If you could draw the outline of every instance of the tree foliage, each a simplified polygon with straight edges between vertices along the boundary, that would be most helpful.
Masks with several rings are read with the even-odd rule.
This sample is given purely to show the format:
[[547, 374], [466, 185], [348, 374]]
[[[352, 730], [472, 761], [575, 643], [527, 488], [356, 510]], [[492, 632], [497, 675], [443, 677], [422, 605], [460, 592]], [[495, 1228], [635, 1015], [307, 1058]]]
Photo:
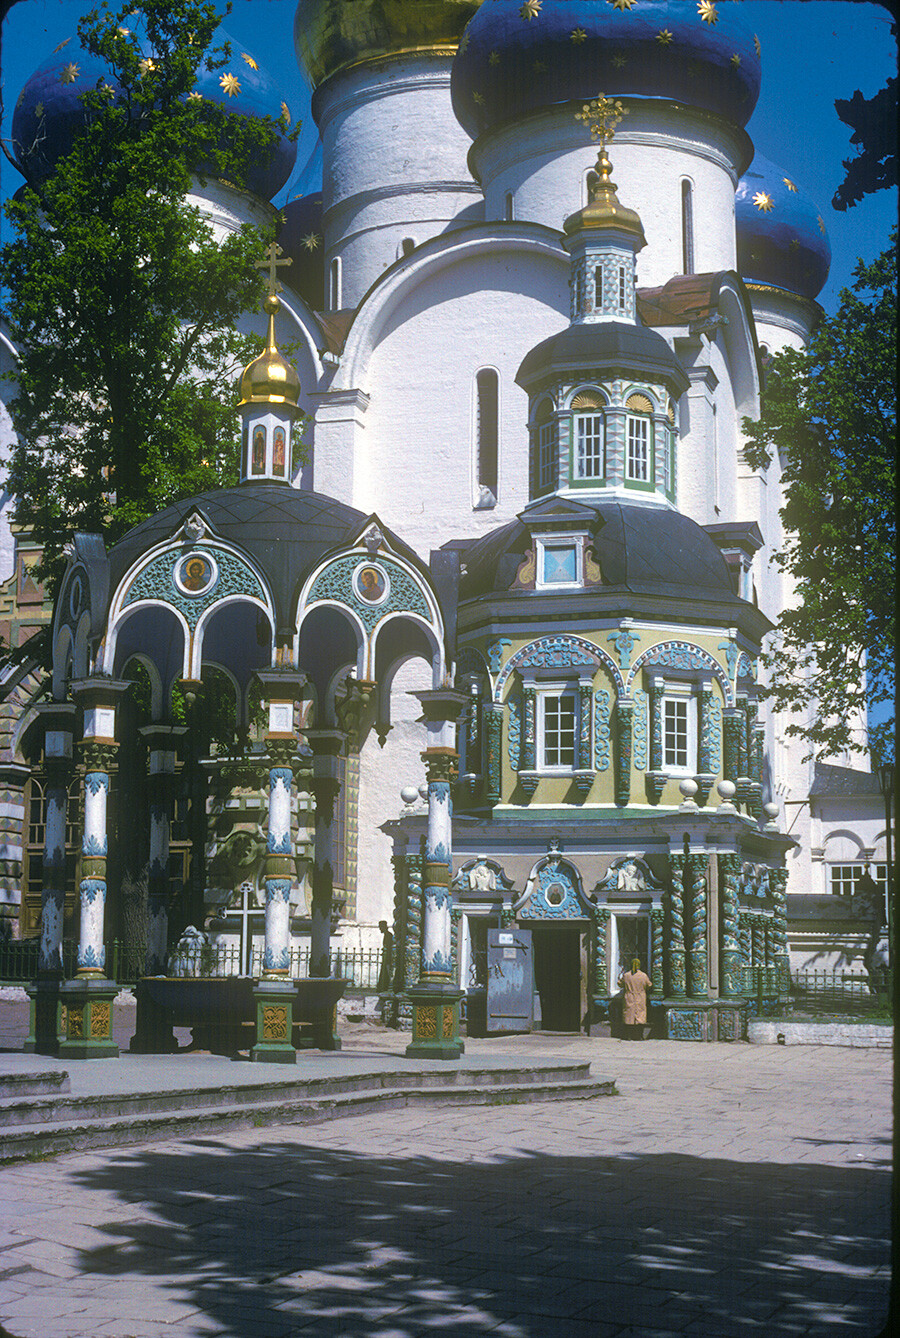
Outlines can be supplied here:
[[801, 735], [827, 756], [855, 746], [854, 723], [867, 706], [878, 706], [892, 698], [894, 627], [894, 507], [896, 407], [896, 233], [890, 248], [871, 264], [857, 262], [852, 290], [843, 289], [837, 314], [822, 321], [804, 352], [789, 350], [774, 356], [769, 366], [760, 421], [744, 420], [749, 463], [762, 470], [777, 456], [781, 467], [785, 501], [781, 514], [787, 539], [774, 560], [795, 584], [796, 597], [782, 613], [773, 646], [766, 658], [771, 683], [763, 691], [779, 708], [797, 713], [787, 733]]
[[83, 96], [84, 124], [69, 152], [46, 179], [36, 175], [5, 208], [16, 234], [0, 253], [5, 316], [21, 355], [12, 412], [17, 441], [9, 475], [18, 521], [31, 527], [44, 547], [43, 573], [53, 581], [62, 547], [75, 530], [102, 532], [112, 542], [135, 523], [181, 497], [235, 481], [238, 462], [235, 376], [258, 347], [234, 329], [241, 314], [257, 307], [262, 284], [254, 265], [268, 239], [249, 225], [217, 242], [209, 224], [185, 197], [198, 173], [241, 184], [244, 164], [271, 150], [277, 122], [231, 116], [224, 108], [191, 93], [199, 70], [219, 68], [229, 58], [228, 46], [211, 46], [222, 14], [200, 0], [137, 0], [115, 13], [105, 3], [82, 20], [77, 29], [84, 49], [106, 61], [111, 77]]
[[[856, 156], [843, 162], [845, 177], [835, 193], [832, 202], [834, 208], [841, 211], [854, 206], [868, 194], [897, 185], [898, 82], [896, 76], [891, 76], [885, 86], [870, 98], [864, 98], [860, 90], [856, 90], [851, 98], [835, 100], [835, 108], [839, 118], [854, 131], [849, 141], [857, 150]], [[891, 33], [896, 36], [896, 25], [892, 25]]]

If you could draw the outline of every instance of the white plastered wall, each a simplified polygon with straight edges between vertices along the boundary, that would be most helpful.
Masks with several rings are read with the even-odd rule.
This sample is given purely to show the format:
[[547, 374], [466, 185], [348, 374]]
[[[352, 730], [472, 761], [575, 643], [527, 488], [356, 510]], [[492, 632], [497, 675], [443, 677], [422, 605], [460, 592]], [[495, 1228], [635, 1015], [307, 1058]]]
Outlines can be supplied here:
[[406, 237], [417, 245], [443, 232], [459, 213], [474, 206], [480, 213], [481, 195], [465, 164], [469, 142], [452, 113], [449, 90], [451, 55], [431, 52], [361, 65], [335, 77], [317, 91], [314, 105], [323, 145], [323, 191], [326, 276], [335, 257], [340, 260], [341, 294], [334, 306], [355, 307], [369, 288], [397, 258]]
[[[639, 212], [648, 246], [637, 255], [638, 285], [657, 286], [683, 271], [681, 216], [681, 184], [686, 178], [693, 186], [694, 273], [735, 269], [734, 195], [738, 179], [751, 158], [749, 141], [743, 132], [714, 117], [664, 103], [623, 101], [630, 111], [618, 128], [609, 151], [621, 205]], [[598, 154], [582, 123], [575, 121], [573, 104], [549, 110], [483, 135], [472, 148], [470, 161], [484, 191], [486, 220], [505, 218], [508, 194], [512, 194], [515, 219], [539, 222], [560, 231], [565, 218], [586, 203], [585, 182]]]
[[4, 331], [0, 328], [0, 582], [6, 581], [13, 572], [15, 560], [15, 545], [10, 526], [13, 499], [7, 488], [7, 477], [10, 458], [16, 441], [9, 409], [9, 402], [15, 395], [15, 383], [4, 378], [10, 373], [15, 371], [17, 360], [14, 348]]

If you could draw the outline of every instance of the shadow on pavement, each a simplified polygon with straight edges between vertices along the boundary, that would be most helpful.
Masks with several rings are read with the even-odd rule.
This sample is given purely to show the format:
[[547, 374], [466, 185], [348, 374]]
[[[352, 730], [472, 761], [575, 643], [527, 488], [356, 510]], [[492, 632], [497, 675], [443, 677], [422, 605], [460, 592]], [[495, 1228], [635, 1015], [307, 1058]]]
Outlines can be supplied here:
[[[82, 1252], [80, 1266], [91, 1275], [153, 1278], [179, 1300], [196, 1305], [227, 1334], [347, 1338], [439, 1332], [447, 1338], [474, 1338], [494, 1332], [526, 1338], [617, 1332], [620, 1323], [643, 1335], [675, 1331], [711, 1338], [743, 1334], [878, 1333], [886, 1312], [890, 1176], [889, 1161], [862, 1166], [756, 1164], [679, 1155], [553, 1156], [508, 1146], [486, 1163], [341, 1152], [293, 1142], [264, 1142], [237, 1150], [208, 1139], [169, 1148], [110, 1154], [102, 1166], [73, 1170], [82, 1186], [109, 1192], [156, 1220], [110, 1222], [108, 1248]], [[472, 1110], [473, 1156], [484, 1153], [483, 1114]]]

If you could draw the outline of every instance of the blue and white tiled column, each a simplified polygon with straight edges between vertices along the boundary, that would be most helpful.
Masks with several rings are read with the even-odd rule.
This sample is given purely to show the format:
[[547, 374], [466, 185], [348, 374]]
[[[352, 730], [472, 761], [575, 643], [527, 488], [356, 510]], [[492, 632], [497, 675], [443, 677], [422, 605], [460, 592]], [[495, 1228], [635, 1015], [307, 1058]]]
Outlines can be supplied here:
[[117, 751], [115, 732], [117, 703], [132, 686], [127, 682], [98, 678], [76, 681], [72, 686], [72, 696], [83, 712], [83, 733], [80, 750], [84, 773], [84, 813], [81, 852], [81, 877], [79, 886], [80, 926], [76, 978], [64, 987], [67, 1014], [66, 1037], [58, 1053], [67, 1058], [116, 1057], [119, 1051], [112, 1039], [112, 1005], [117, 989], [105, 976], [105, 949], [104, 940], [107, 881], [108, 836], [107, 821], [111, 774]]
[[291, 976], [291, 890], [297, 873], [292, 828], [292, 796], [293, 774], [300, 761], [298, 753], [299, 740], [294, 727], [294, 706], [301, 696], [306, 677], [288, 668], [258, 672], [257, 677], [269, 701], [269, 725], [266, 742], [270, 763], [268, 778], [267, 849], [264, 868], [265, 900], [265, 939], [262, 977], [254, 991], [257, 1016], [256, 1042], [249, 1053], [252, 1062], [295, 1063], [296, 1055], [293, 1039], [293, 1009], [297, 991]]
[[462, 995], [453, 978], [451, 903], [452, 811], [451, 784], [456, 762], [456, 724], [466, 704], [465, 696], [449, 688], [416, 693], [422, 703], [428, 744], [423, 754], [428, 784], [428, 823], [422, 892], [423, 902], [422, 958], [420, 978], [415, 988], [408, 991], [412, 1004], [413, 1041], [405, 1053], [412, 1057], [456, 1059], [464, 1048], [459, 1036], [459, 1001]]

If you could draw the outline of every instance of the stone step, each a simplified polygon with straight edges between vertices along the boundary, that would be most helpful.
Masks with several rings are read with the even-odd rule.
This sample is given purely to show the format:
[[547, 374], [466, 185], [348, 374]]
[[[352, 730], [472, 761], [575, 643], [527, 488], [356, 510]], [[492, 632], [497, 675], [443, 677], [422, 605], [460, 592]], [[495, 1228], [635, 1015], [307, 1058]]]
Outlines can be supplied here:
[[[220, 1130], [236, 1130], [284, 1124], [312, 1124], [378, 1109], [404, 1109], [412, 1106], [501, 1105], [551, 1101], [583, 1100], [616, 1094], [615, 1082], [581, 1078], [558, 1081], [505, 1081], [482, 1084], [413, 1086], [383, 1085], [336, 1093], [264, 1100], [232, 1106], [197, 1106], [193, 1108], [113, 1117], [98, 1117], [54, 1123], [25, 1125], [0, 1135], [0, 1164], [46, 1156], [210, 1134]], [[259, 1087], [241, 1090], [259, 1093]], [[402, 1075], [383, 1075], [393, 1080]]]
[[[0, 1075], [0, 1101], [65, 1093], [70, 1091], [70, 1081], [68, 1073], [63, 1070], [49, 1070], [42, 1072], [7, 1073]], [[3, 1110], [0, 1106], [0, 1118], [3, 1118]]]
[[[403, 1072], [385, 1070], [305, 1078], [296, 1076], [251, 1084], [224, 1084], [214, 1087], [186, 1087], [177, 1089], [51, 1097], [25, 1096], [13, 1101], [0, 1100], [0, 1124], [6, 1127], [67, 1122], [73, 1119], [101, 1119], [189, 1110], [200, 1106], [207, 1108], [246, 1106], [282, 1099], [314, 1098], [377, 1089], [381, 1087], [429, 1089], [455, 1087], [463, 1089], [485, 1087], [495, 1083], [500, 1076], [508, 1086], [546, 1082], [575, 1082], [589, 1077], [590, 1063], [516, 1067], [499, 1071], [495, 1068], [413, 1069]], [[69, 1091], [68, 1077], [64, 1073], [65, 1085], [59, 1092]]]

